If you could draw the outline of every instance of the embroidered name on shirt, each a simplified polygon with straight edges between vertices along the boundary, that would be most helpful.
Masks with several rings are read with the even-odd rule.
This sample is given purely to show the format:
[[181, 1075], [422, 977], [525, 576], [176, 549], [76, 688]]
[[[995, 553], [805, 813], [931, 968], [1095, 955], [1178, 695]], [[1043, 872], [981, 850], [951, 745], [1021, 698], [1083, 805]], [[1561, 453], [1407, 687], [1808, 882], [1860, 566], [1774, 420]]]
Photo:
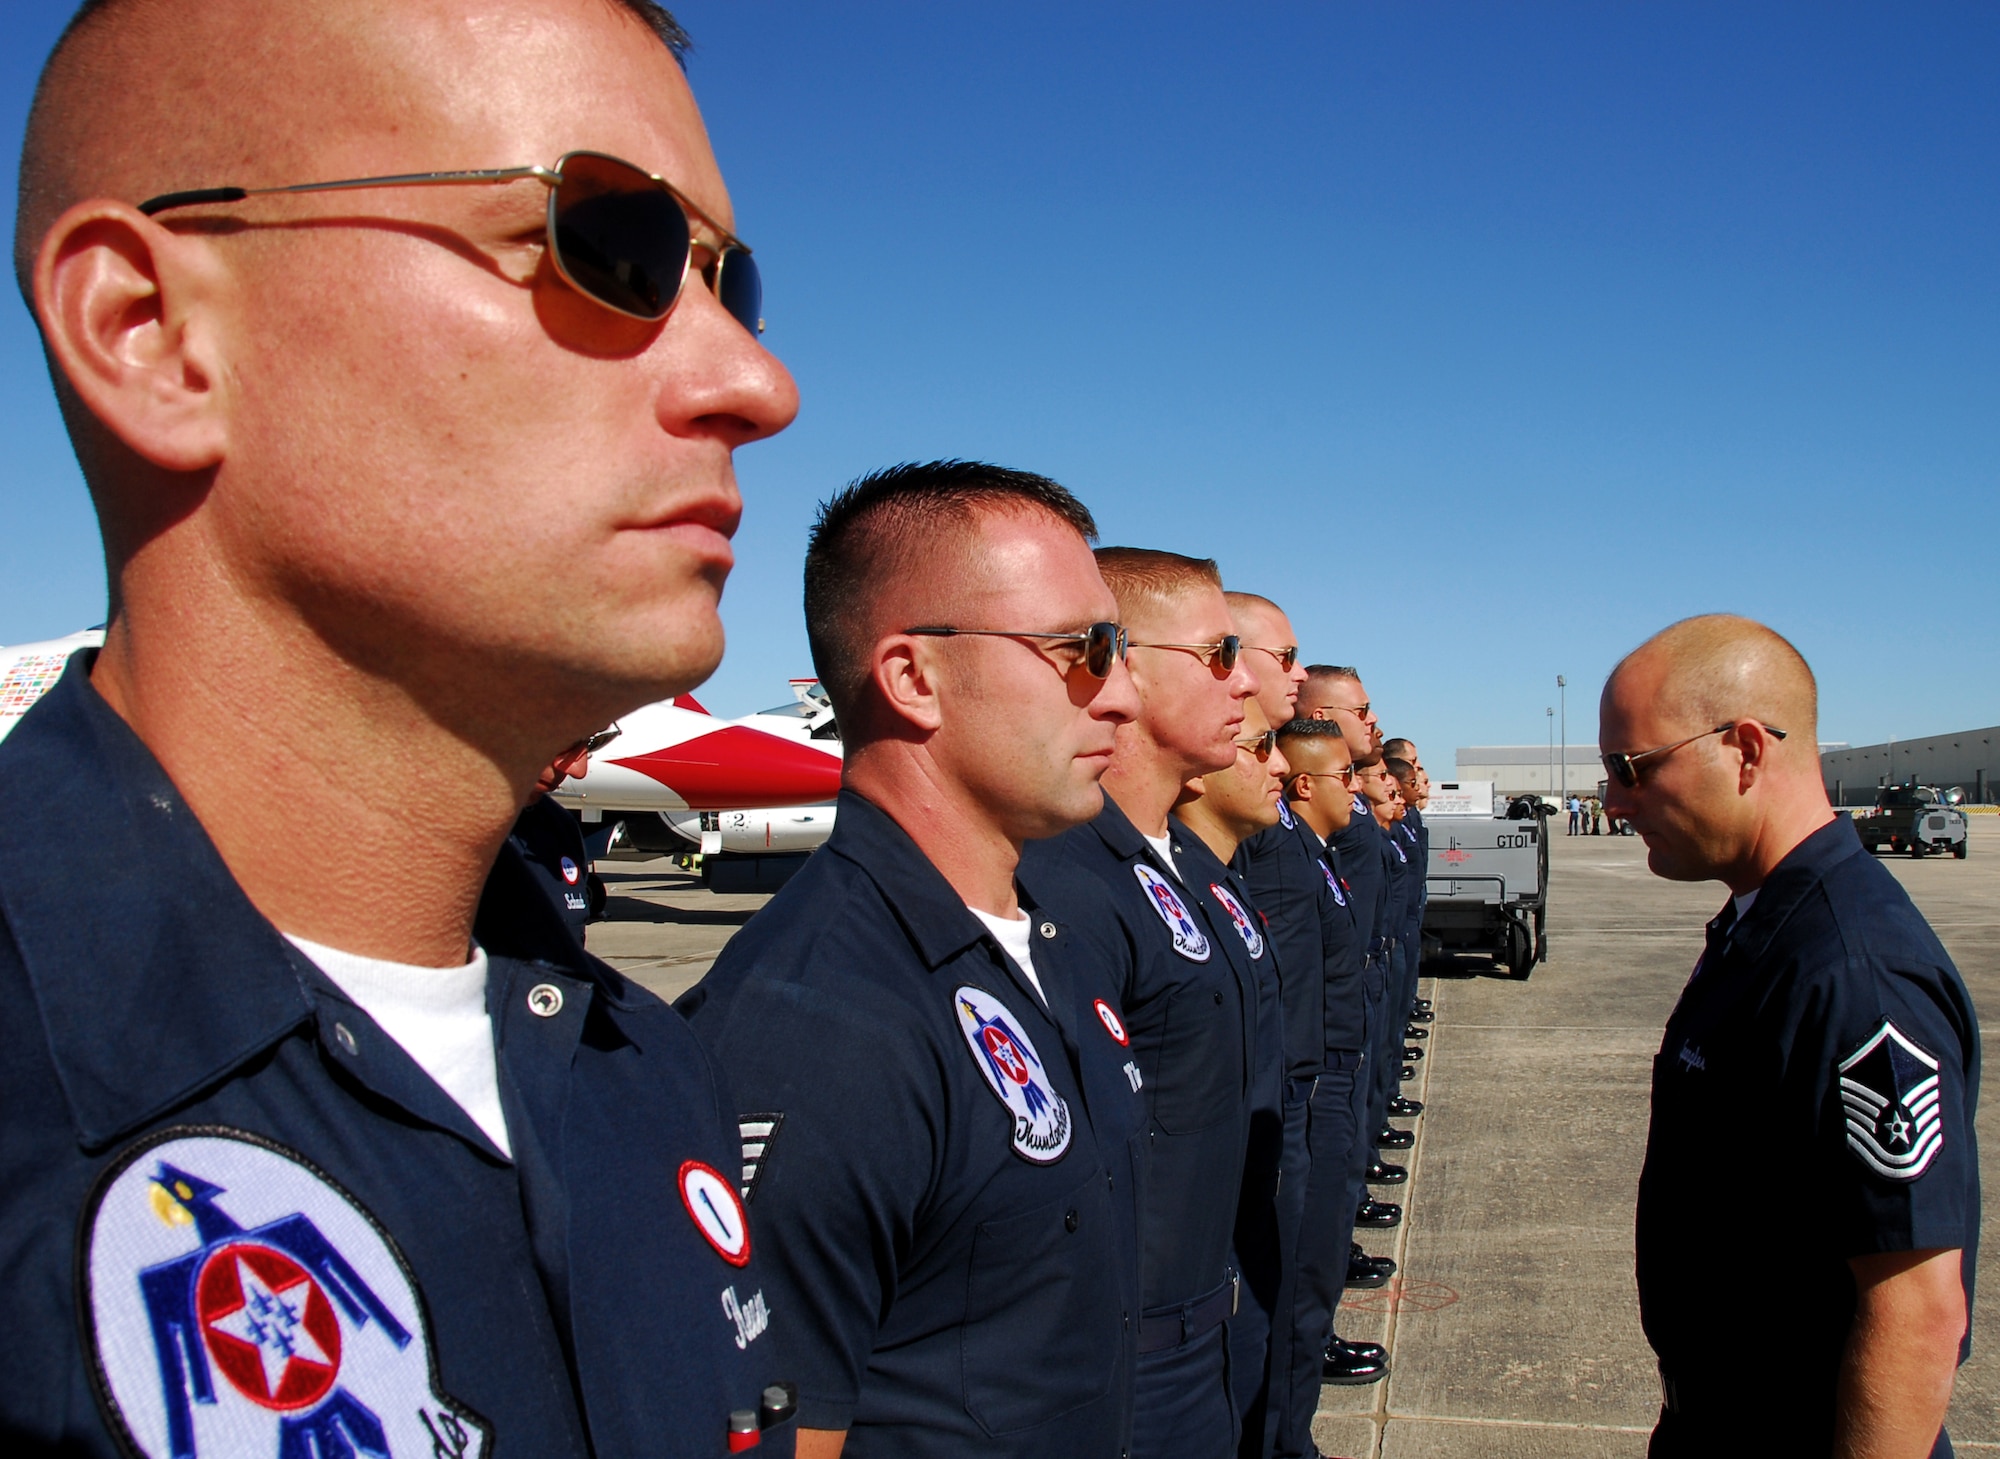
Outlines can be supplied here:
[[1899, 1182], [1914, 1181], [1926, 1171], [1944, 1145], [1940, 1106], [1939, 1061], [1885, 1018], [1875, 1033], [1837, 1065], [1849, 1148], [1874, 1174]]
[[1707, 1069], [1705, 1060], [1700, 1050], [1689, 1041], [1685, 1041], [1677, 1057], [1678, 1061], [1683, 1065], [1685, 1071], [1690, 1072]]
[[721, 1304], [725, 1315], [735, 1326], [735, 1344], [741, 1351], [768, 1329], [770, 1319], [768, 1305], [760, 1288], [745, 1302], [738, 1298], [735, 1288], [731, 1285], [721, 1293]]

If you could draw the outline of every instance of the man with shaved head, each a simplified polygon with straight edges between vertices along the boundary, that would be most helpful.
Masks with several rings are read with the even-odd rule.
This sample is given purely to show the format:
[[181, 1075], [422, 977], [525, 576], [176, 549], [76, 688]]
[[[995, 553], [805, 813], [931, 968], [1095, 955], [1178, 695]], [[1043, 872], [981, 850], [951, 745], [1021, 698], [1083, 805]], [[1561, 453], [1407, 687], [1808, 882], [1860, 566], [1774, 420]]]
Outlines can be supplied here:
[[[1815, 678], [1796, 648], [1770, 629], [1742, 617], [1712, 614], [1671, 625], [1620, 661], [1601, 694], [1600, 727], [1611, 814], [1637, 828], [1655, 874], [1677, 881], [1721, 880], [1730, 892], [1670, 1020], [1654, 1067], [1650, 1131], [1637, 1208], [1637, 1272], [1643, 1323], [1660, 1362], [1666, 1401], [1650, 1447], [1653, 1456], [1788, 1453], [1903, 1459], [1953, 1452], [1942, 1426], [1957, 1367], [1968, 1350], [1980, 1212], [1975, 1124], [1980, 1065], [1978, 1019], [1957, 969], [1897, 881], [1861, 847], [1851, 820], [1831, 810], [1819, 772]], [[1743, 1133], [1755, 1132], [1759, 1316], [1754, 1354], [1719, 1329], [1713, 1299], [1712, 1189], [1719, 1162], [1741, 1162]]]
[[540, 772], [623, 712], [699, 683], [723, 647], [717, 608], [741, 506], [731, 452], [791, 421], [796, 390], [757, 338], [761, 291], [680, 64], [686, 36], [652, 0], [89, 0], [48, 60], [26, 130], [14, 256], [103, 533], [110, 613], [102, 652], [79, 654], [0, 752], [0, 982], [15, 1009], [0, 1055], [10, 1136], [0, 1169], [0, 1294], [19, 1329], [0, 1388], [0, 1431], [8, 1454], [606, 1456], [789, 1450], [768, 1304], [737, 1188], [741, 1149], [717, 1074], [684, 1022], [571, 940], [506, 837]]
[[1138, 711], [1115, 600], [1087, 545], [1095, 524], [1069, 491], [1040, 476], [964, 461], [894, 467], [853, 484], [824, 505], [807, 553], [804, 601], [814, 665], [838, 715], [847, 752], [833, 837], [736, 938], [681, 1005], [730, 1073], [773, 1310], [790, 1321], [775, 1343], [799, 1385], [800, 1456], [871, 1454], [1118, 1457], [1130, 1450], [1145, 1103], [1107, 944], [1088, 918], [1061, 912], [1021, 863], [1022, 845], [1095, 817], [1116, 737]]

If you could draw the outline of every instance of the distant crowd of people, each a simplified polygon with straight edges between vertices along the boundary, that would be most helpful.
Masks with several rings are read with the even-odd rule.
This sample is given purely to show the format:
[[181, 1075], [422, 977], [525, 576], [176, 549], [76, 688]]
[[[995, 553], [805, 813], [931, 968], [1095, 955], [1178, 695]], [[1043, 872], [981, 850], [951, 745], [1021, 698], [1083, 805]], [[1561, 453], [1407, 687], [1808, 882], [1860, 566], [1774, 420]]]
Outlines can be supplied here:
[[1632, 835], [1632, 827], [1612, 811], [1608, 811], [1603, 801], [1595, 795], [1583, 796], [1570, 795], [1567, 799], [1568, 835]]

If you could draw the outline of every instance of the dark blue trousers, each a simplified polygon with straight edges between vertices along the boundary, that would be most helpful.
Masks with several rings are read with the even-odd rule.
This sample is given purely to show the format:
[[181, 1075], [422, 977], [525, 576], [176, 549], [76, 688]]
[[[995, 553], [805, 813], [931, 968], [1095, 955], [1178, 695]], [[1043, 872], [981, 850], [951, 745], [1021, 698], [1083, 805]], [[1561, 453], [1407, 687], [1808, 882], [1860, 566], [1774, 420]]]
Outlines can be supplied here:
[[1135, 1371], [1132, 1459], [1225, 1459], [1234, 1453], [1238, 1421], [1230, 1387], [1228, 1324], [1218, 1326], [1176, 1347], [1139, 1355]]
[[1288, 1079], [1284, 1085], [1282, 1136], [1275, 1194], [1264, 1211], [1240, 1215], [1237, 1234], [1237, 1262], [1245, 1284], [1237, 1314], [1231, 1325], [1231, 1364], [1234, 1398], [1241, 1420], [1239, 1459], [1261, 1459], [1270, 1453], [1276, 1390], [1282, 1386], [1286, 1365], [1286, 1338], [1298, 1271], [1297, 1252], [1310, 1174], [1309, 1123], [1315, 1079]]
[[1319, 1077], [1313, 1090], [1306, 1127], [1308, 1172], [1302, 1200], [1289, 1319], [1273, 1334], [1268, 1454], [1277, 1459], [1297, 1459], [1318, 1454], [1310, 1433], [1321, 1390], [1323, 1357], [1345, 1281], [1351, 1244], [1350, 1221], [1362, 1189], [1362, 1173], [1371, 1145], [1363, 1131], [1371, 1067], [1357, 1054], [1333, 1057], [1334, 1068]]
[[1371, 1001], [1369, 1009], [1369, 1057], [1373, 1067], [1369, 1093], [1368, 1122], [1362, 1134], [1370, 1143], [1387, 1122], [1387, 1105], [1400, 1088], [1400, 1071], [1402, 1067], [1403, 1031], [1407, 1026], [1407, 1002], [1399, 1009], [1397, 1004], [1402, 995], [1402, 945], [1390, 942], [1384, 956], [1382, 991]]

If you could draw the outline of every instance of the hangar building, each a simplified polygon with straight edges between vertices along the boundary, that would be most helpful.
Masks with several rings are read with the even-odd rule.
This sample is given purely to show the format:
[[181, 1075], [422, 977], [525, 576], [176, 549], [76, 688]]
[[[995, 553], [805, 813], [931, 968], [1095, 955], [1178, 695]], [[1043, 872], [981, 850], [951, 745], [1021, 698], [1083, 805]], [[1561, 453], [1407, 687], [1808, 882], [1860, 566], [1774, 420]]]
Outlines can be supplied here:
[[1492, 780], [1495, 793], [1509, 797], [1528, 793], [1560, 796], [1564, 785], [1574, 794], [1595, 794], [1605, 775], [1596, 744], [1551, 748], [1545, 745], [1461, 747], [1456, 752], [1457, 780]]
[[1943, 789], [1958, 785], [1972, 803], [1991, 804], [1996, 798], [1996, 777], [2000, 777], [2000, 758], [1994, 750], [2000, 743], [2000, 725], [1934, 736], [1855, 747], [1830, 747], [1822, 750], [1822, 775], [1834, 804], [1873, 805], [1877, 787], [1915, 777], [1919, 782]]

